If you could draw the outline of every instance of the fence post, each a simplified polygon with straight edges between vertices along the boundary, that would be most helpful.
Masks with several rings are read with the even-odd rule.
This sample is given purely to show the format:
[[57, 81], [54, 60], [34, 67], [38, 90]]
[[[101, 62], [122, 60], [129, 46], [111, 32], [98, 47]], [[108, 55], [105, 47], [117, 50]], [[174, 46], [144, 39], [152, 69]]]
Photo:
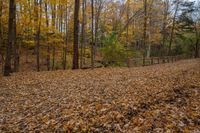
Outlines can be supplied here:
[[145, 66], [145, 57], [143, 57], [143, 66]]
[[153, 65], [154, 64], [153, 59], [152, 57], [151, 59], [151, 65]]
[[167, 62], [170, 63], [169, 57], [167, 57]]
[[162, 63], [165, 63], [165, 57], [162, 58]]
[[130, 67], [130, 59], [128, 57], [127, 62], [127, 67]]

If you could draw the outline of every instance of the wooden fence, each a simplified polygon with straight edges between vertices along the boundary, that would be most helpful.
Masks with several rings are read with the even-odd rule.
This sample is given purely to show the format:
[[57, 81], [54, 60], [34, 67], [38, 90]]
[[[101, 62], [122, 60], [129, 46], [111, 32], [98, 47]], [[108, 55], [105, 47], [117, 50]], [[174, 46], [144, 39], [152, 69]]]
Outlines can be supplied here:
[[[108, 63], [107, 61], [107, 63], [101, 60], [97, 61], [96, 59], [95, 63], [95, 68], [103, 67], [112, 66], [112, 64], [118, 64], [120, 66], [132, 67], [147, 66], [151, 65], [167, 63], [172, 63], [183, 59], [187, 59], [185, 57], [178, 55], [180, 56], [168, 56], [158, 57], [142, 58], [131, 58], [130, 60], [130, 58], [125, 61], [113, 61]], [[88, 66], [83, 67], [83, 69], [87, 69], [92, 67], [90, 65]]]
[[182, 56], [166, 56], [162, 57], [158, 57], [142, 58], [138, 58], [128, 59], [127, 62], [127, 67], [131, 67], [142, 66], [147, 66], [156, 64], [171, 63], [175, 62], [182, 59], [186, 59]]

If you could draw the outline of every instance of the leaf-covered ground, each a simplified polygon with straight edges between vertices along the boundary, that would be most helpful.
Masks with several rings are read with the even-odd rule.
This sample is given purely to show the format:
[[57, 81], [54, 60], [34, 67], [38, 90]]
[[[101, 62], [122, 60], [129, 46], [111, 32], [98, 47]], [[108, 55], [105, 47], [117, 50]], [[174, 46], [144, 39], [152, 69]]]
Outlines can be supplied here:
[[71, 132], [122, 132], [126, 133], [139, 132], [191, 132], [196, 133], [200, 132], [200, 60], [187, 60], [169, 64], [157, 65], [153, 66], [136, 68], [106, 68], [91, 70], [63, 71], [33, 73], [20, 73], [7, 78], [0, 78], [0, 132], [60, 132], [64, 131]]

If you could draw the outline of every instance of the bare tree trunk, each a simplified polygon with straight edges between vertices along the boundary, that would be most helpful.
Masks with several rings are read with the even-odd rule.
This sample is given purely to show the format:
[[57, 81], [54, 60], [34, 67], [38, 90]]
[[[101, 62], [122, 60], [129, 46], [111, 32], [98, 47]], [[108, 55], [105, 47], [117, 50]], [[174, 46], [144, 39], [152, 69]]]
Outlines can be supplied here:
[[195, 58], [199, 58], [199, 36], [200, 36], [197, 29], [197, 24], [195, 22], [195, 29], [196, 37], [195, 50]]
[[197, 39], [195, 45], [195, 58], [199, 58], [199, 39]]
[[167, 38], [166, 33], [167, 20], [169, 8], [169, 0], [165, 0], [164, 3], [164, 16], [163, 23], [163, 27], [162, 31], [163, 29], [162, 34], [162, 39], [161, 50], [160, 53], [161, 51], [161, 56], [163, 56], [164, 52], [165, 43]]
[[74, 48], [73, 60], [73, 64], [72, 69], [78, 69], [79, 67], [79, 53], [78, 49], [79, 37], [79, 12], [80, 0], [75, 0], [75, 6], [74, 11], [75, 9], [74, 14], [74, 46], [73, 50]]
[[13, 53], [14, 51], [13, 55], [14, 53], [14, 67], [13, 71], [16, 72], [20, 71], [19, 70], [19, 53], [18, 49], [19, 51], [19, 46], [17, 45], [16, 36], [16, 3], [13, 4], [15, 4], [14, 7], [14, 14], [15, 18], [13, 22], [14, 34], [13, 32], [14, 36], [14, 41], [15, 41], [13, 45]]
[[[36, 0], [34, 0], [34, 21], [35, 35], [34, 42], [35, 40], [35, 46], [34, 53], [38, 54], [37, 53], [37, 47], [38, 33], [38, 1]], [[37, 71], [38, 69], [37, 56], [36, 55], [36, 59]]]
[[82, 38], [81, 43], [81, 49], [80, 64], [80, 68], [84, 67], [83, 66], [83, 51], [84, 53], [83, 49], [85, 46], [85, 20], [86, 16], [85, 12], [86, 6], [86, 0], [83, 0], [82, 3], [82, 27], [81, 36], [82, 36], [81, 40]]
[[[36, 51], [36, 59], [37, 71], [40, 71], [40, 36], [41, 28], [40, 30], [41, 26], [41, 21], [42, 13], [41, 15], [42, 11], [42, 0], [39, 1], [39, 4], [37, 0], [34, 1], [35, 5], [35, 10], [34, 8], [35, 14], [35, 21], [34, 19], [35, 23], [35, 27], [36, 33], [35, 37]], [[40, 9], [40, 13], [39, 11], [38, 9]]]
[[[128, 48], [129, 38], [129, 22], [126, 28], [126, 48]], [[127, 23], [129, 19], [129, 5], [130, 1], [128, 0], [127, 1]]]
[[56, 50], [54, 45], [53, 47], [52, 60], [52, 70], [54, 70], [55, 66], [55, 54]]
[[147, 0], [144, 0], [144, 25], [143, 38], [143, 49], [144, 47], [143, 51], [144, 50], [143, 54], [143, 58], [145, 58], [146, 52], [146, 45], [147, 31]]
[[178, 0], [176, 4], [176, 7], [173, 19], [172, 29], [171, 32], [169, 45], [168, 54], [170, 57], [171, 53], [171, 49], [174, 35], [175, 26], [176, 18], [179, 6], [180, 3], [179, 0]]
[[[59, 31], [61, 34], [63, 38], [63, 5], [61, 5], [60, 1], [59, 4], [59, 9], [60, 13], [59, 20]], [[63, 69], [65, 69], [64, 65], [65, 59], [64, 55], [65, 57], [65, 46], [63, 46], [62, 51], [63, 49], [62, 54], [62, 63]], [[64, 37], [63, 39], [65, 40]]]
[[87, 22], [87, 17], [86, 13], [87, 7], [87, 0], [83, 0], [85, 1], [85, 13], [84, 20], [85, 18], [84, 27], [85, 32], [84, 35], [85, 37], [83, 37], [84, 39], [83, 52], [83, 58], [84, 56], [83, 61], [84, 66], [86, 63], [86, 46], [87, 48], [86, 44], [86, 34], [87, 34], [86, 30], [87, 26], [86, 28]]
[[[3, 48], [2, 50], [3, 44], [3, 31], [2, 20], [2, 16], [3, 4], [3, 0], [0, 0], [0, 53], [1, 59], [0, 63], [1, 63], [3, 69], [4, 64], [3, 59]], [[3, 72], [3, 71], [2, 70], [2, 72]]]
[[[29, 8], [28, 12], [29, 16], [28, 14], [29, 18], [29, 24], [31, 24], [32, 20], [32, 12], [31, 5], [31, 1], [28, 1], [28, 8]], [[29, 27], [28, 30], [28, 40], [31, 40], [32, 36], [31, 38], [32, 34], [32, 27]], [[27, 43], [26, 48], [26, 63], [28, 63], [28, 59], [30, 58], [28, 58], [29, 52], [29, 46]]]
[[[48, 43], [48, 34], [49, 30], [47, 30], [46, 39], [47, 43], [47, 56], [46, 60], [47, 64], [47, 70], [50, 71], [50, 47]], [[46, 23], [47, 29], [49, 28], [49, 24], [48, 11], [48, 5], [46, 1], [45, 6], [45, 11], [46, 19]]]
[[[52, 5], [52, 21], [53, 33], [56, 29], [56, 5], [54, 5], [56, 4]], [[52, 70], [54, 70], [55, 64], [55, 46], [53, 46], [52, 50], [53, 48], [52, 53], [53, 51], [52, 56]]]
[[66, 5], [66, 7], [65, 11], [66, 9], [65, 16], [66, 14], [65, 19], [65, 41], [64, 54], [63, 68], [65, 70], [66, 69], [67, 55], [68, 39], [68, 5]]
[[94, 61], [96, 56], [98, 45], [98, 37], [99, 39], [98, 35], [99, 25], [100, 17], [103, 6], [103, 0], [97, 0], [95, 4], [96, 6], [95, 5], [96, 10], [95, 17], [95, 34], [94, 32], [95, 36], [94, 49]]
[[92, 30], [91, 28], [92, 33], [91, 31], [92, 36], [91, 49], [91, 67], [94, 68], [94, 0], [91, 0], [91, 5], [92, 15], [91, 13], [92, 17]]
[[64, 6], [60, 5], [60, 17], [59, 21], [60, 19], [59, 25], [60, 23], [59, 29], [61, 30], [59, 30], [62, 35], [63, 27], [63, 13], [62, 9], [63, 11], [63, 7]]
[[6, 57], [4, 69], [4, 76], [9, 76], [11, 72], [11, 59], [12, 47], [16, 41], [15, 40], [16, 36], [15, 38], [15, 29], [14, 22], [16, 18], [15, 13], [15, 0], [10, 0], [9, 3], [9, 16], [8, 31], [8, 44], [6, 46]]
[[155, 0], [151, 0], [151, 2], [149, 6], [149, 8], [148, 19], [147, 17], [149, 24], [148, 38], [148, 45], [147, 54], [147, 58], [150, 58], [151, 54], [151, 42], [152, 44], [151, 40], [152, 26], [152, 9], [154, 1]]

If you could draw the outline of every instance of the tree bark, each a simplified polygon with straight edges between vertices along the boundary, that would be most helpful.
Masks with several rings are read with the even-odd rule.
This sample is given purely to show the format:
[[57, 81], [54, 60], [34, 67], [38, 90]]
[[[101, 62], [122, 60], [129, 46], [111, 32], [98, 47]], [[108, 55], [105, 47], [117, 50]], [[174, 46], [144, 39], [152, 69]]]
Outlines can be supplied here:
[[67, 54], [68, 40], [68, 5], [66, 5], [66, 11], [65, 16], [66, 14], [65, 19], [65, 41], [64, 54], [63, 68], [65, 71], [66, 67], [67, 63], [66, 65], [67, 59]]
[[[56, 27], [56, 6], [54, 3], [52, 6], [52, 21], [53, 33], [55, 33]], [[52, 52], [52, 67], [51, 65], [52, 69], [53, 70], [54, 70], [55, 64], [55, 49], [56, 51], [55, 46], [53, 46], [52, 49], [53, 49]]]
[[92, 13], [91, 11], [92, 15], [91, 13], [92, 17], [92, 27], [91, 32], [92, 36], [91, 47], [91, 68], [94, 68], [94, 0], [91, 0], [91, 7]]
[[54, 45], [53, 47], [52, 60], [52, 70], [54, 70], [55, 66], [55, 56], [56, 50]]
[[162, 34], [162, 39], [161, 50], [160, 53], [161, 51], [161, 56], [163, 56], [164, 52], [165, 43], [167, 38], [166, 34], [167, 30], [166, 32], [167, 21], [169, 6], [169, 0], [165, 0], [164, 3], [164, 14], [163, 23], [163, 27], [162, 31], [163, 29]]
[[73, 59], [73, 64], [72, 69], [78, 69], [79, 67], [79, 53], [78, 49], [79, 37], [79, 12], [80, 0], [75, 0], [74, 16], [74, 46], [73, 50], [74, 48]]
[[197, 24], [195, 22], [195, 29], [196, 37], [195, 50], [195, 58], [199, 58], [199, 40], [200, 36], [197, 29]]
[[16, 38], [15, 35], [15, 31], [14, 27], [15, 29], [14, 23], [16, 18], [15, 13], [15, 0], [10, 0], [9, 3], [9, 15], [8, 30], [8, 44], [6, 46], [6, 56], [4, 70], [4, 76], [9, 76], [11, 72], [11, 60], [12, 46], [14, 46], [15, 41], [16, 43], [15, 38]]
[[80, 64], [80, 68], [84, 67], [83, 66], [83, 54], [84, 50], [83, 49], [85, 46], [85, 23], [86, 19], [85, 21], [86, 17], [85, 11], [86, 7], [86, 0], [83, 0], [82, 3], [82, 24], [81, 39], [81, 49]]
[[[37, 0], [35, 0], [34, 2], [35, 6], [34, 4], [35, 8], [34, 10], [35, 14], [35, 21], [34, 19], [35, 23], [35, 28], [36, 32], [35, 37], [36, 53], [36, 61], [37, 71], [40, 71], [40, 39], [41, 25], [41, 21], [42, 13], [41, 15], [42, 11], [42, 0], [39, 1], [39, 4]], [[40, 12], [39, 10], [40, 8]]]
[[195, 45], [195, 58], [199, 58], [199, 39], [197, 39]]
[[[2, 19], [3, 3], [3, 0], [0, 0], [0, 55], [2, 60], [0, 61], [1, 65], [4, 66], [3, 57], [3, 48], [2, 50], [3, 44], [3, 32]], [[3, 71], [2, 70], [2, 72], [3, 72]], [[2, 68], [3, 68], [3, 67], [2, 67]]]
[[147, 0], [144, 0], [144, 25], [143, 38], [143, 51], [144, 49], [143, 55], [145, 58], [146, 52], [146, 45], [147, 31]]
[[95, 34], [94, 32], [95, 37], [93, 38], [95, 38], [94, 43], [94, 61], [96, 56], [98, 44], [98, 37], [99, 39], [98, 35], [99, 25], [100, 17], [103, 6], [103, 0], [98, 0], [98, 3], [96, 0], [95, 6], [96, 10], [95, 15], [95, 30], [94, 28], [95, 32], [94, 30]]
[[174, 35], [175, 26], [176, 18], [179, 6], [179, 0], [178, 0], [176, 4], [176, 7], [173, 19], [172, 29], [171, 32], [170, 39], [168, 52], [168, 56], [172, 55], [171, 54], [171, 49]]
[[[126, 28], [126, 48], [128, 48], [129, 38], [129, 23]], [[128, 0], [127, 1], [127, 23], [129, 19], [129, 5], [130, 1]]]
[[148, 37], [148, 43], [147, 54], [147, 58], [150, 58], [151, 56], [151, 42], [152, 44], [151, 40], [152, 26], [152, 10], [154, 2], [154, 0], [151, 0], [151, 2], [149, 6], [148, 16], [147, 20], [148, 19], [149, 24]]
[[47, 70], [50, 71], [50, 47], [48, 43], [48, 34], [49, 30], [48, 27], [49, 29], [49, 24], [48, 11], [48, 5], [46, 1], [45, 5], [45, 9], [46, 21], [47, 32], [46, 36], [47, 46], [47, 56], [46, 60], [47, 64]]
[[13, 50], [14, 54], [13, 52], [14, 56], [14, 67], [13, 71], [16, 72], [20, 71], [19, 70], [19, 46], [17, 45], [16, 36], [16, 3], [13, 4], [15, 4], [14, 7], [14, 14], [15, 18], [13, 22], [14, 34], [13, 32], [14, 36], [14, 41], [15, 41], [13, 45]]

